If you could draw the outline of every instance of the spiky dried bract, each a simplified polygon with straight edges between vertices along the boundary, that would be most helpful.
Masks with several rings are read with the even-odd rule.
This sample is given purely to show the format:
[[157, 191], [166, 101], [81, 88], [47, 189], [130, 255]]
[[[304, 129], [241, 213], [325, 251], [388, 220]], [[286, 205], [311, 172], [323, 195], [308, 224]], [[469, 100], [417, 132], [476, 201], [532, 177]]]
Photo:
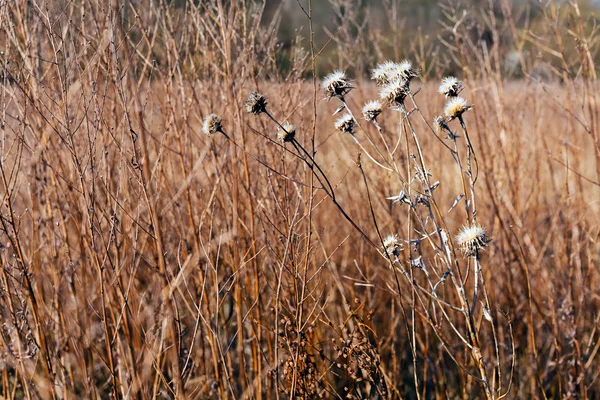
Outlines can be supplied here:
[[487, 237], [485, 228], [476, 223], [462, 227], [456, 237], [456, 240], [459, 247], [466, 256], [476, 256], [478, 252], [486, 247], [491, 240]]
[[247, 112], [252, 113], [258, 115], [266, 111], [267, 101], [265, 97], [261, 94], [257, 92], [251, 92], [248, 99], [245, 104], [245, 109], [246, 107]]
[[333, 97], [337, 97], [341, 98], [346, 94], [352, 89], [350, 82], [343, 71], [335, 71], [325, 77], [322, 83], [322, 87], [326, 94], [328, 100]]
[[296, 127], [293, 125], [286, 122], [280, 127], [278, 127], [277, 138], [279, 141], [284, 142], [291, 142], [294, 140], [296, 132]]
[[448, 98], [449, 97], [457, 97], [460, 92], [463, 88], [463, 84], [454, 77], [450, 76], [442, 79], [440, 87], [438, 88], [438, 92], [444, 95]]
[[403, 106], [404, 101], [407, 96], [410, 92], [408, 81], [398, 79], [391, 82], [383, 87], [380, 92], [380, 99], [393, 106]]
[[335, 128], [339, 131], [343, 133], [347, 133], [352, 134], [354, 133], [354, 128], [355, 122], [353, 117], [348, 112], [336, 120], [335, 124]]
[[371, 76], [378, 86], [383, 86], [389, 84], [391, 79], [392, 72], [397, 68], [397, 64], [391, 61], [387, 61], [379, 64], [372, 70], [372, 74]]
[[382, 110], [382, 106], [380, 102], [375, 100], [376, 101], [370, 101], [364, 105], [362, 111], [364, 119], [368, 121], [374, 121], [381, 114]]
[[394, 256], [399, 256], [402, 246], [400, 242], [398, 234], [391, 234], [383, 239], [383, 245], [384, 255], [388, 257], [393, 255]]
[[444, 113], [447, 118], [451, 120], [461, 117], [463, 113], [464, 113], [472, 108], [463, 97], [452, 97], [446, 104], [444, 109]]
[[217, 114], [211, 113], [204, 119], [202, 127], [202, 131], [207, 135], [212, 135], [218, 132], [222, 132], [222, 120]]

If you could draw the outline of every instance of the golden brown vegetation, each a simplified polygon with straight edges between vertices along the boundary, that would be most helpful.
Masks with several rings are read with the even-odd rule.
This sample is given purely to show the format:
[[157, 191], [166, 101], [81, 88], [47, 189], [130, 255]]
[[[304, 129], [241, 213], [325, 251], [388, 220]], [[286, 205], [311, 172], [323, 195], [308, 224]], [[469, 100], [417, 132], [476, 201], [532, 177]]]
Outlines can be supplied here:
[[[15, 1], [0, 5], [2, 61], [0, 176], [2, 196], [0, 245], [1, 391], [2, 398], [416, 398], [594, 398], [600, 395], [600, 289], [600, 114], [594, 55], [596, 36], [591, 23], [581, 16], [577, 1], [540, 6], [545, 17], [532, 27], [519, 23], [508, 0], [497, 2], [498, 14], [482, 10], [470, 17], [454, 6], [443, 5], [446, 30], [435, 49], [418, 45], [401, 52], [422, 70], [403, 91], [400, 111], [386, 106], [372, 123], [361, 118], [363, 104], [380, 96], [375, 83], [361, 78], [333, 88], [328, 102], [315, 76], [310, 3], [301, 2], [309, 27], [304, 46], [277, 53], [276, 22], [261, 23], [262, 5], [251, 1], [208, 1], [177, 8], [166, 3]], [[445, 97], [437, 92], [442, 74], [448, 67], [460, 72], [469, 111], [455, 107], [437, 132], [431, 121], [444, 112]], [[342, 25], [334, 44], [339, 54], [352, 54], [352, 25]], [[335, 132], [334, 120], [349, 111], [354, 134]], [[523, 78], [507, 79], [504, 62], [510, 54]], [[213, 112], [222, 118], [221, 126], [215, 118], [202, 130], [205, 118]], [[255, 90], [266, 98], [254, 96], [247, 114], [244, 102]], [[376, 41], [376, 30], [361, 32]], [[484, 30], [493, 40], [479, 40]], [[457, 238], [464, 226], [472, 229]]]

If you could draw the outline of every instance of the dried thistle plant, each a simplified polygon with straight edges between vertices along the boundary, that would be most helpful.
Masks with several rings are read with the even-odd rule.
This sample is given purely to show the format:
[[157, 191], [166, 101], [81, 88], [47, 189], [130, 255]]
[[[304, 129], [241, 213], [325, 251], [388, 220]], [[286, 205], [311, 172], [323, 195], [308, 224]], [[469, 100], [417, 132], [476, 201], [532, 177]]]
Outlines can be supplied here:
[[352, 135], [354, 134], [354, 130], [355, 124], [354, 118], [349, 114], [348, 113], [343, 115], [339, 118], [337, 120], [335, 123], [335, 129], [343, 133], [348, 133]]
[[332, 97], [336, 97], [341, 98], [353, 89], [348, 78], [346, 76], [345, 72], [341, 71], [336, 71], [326, 76], [323, 80], [322, 85], [321, 85], [326, 94], [326, 99], [331, 99]]
[[391, 106], [402, 107], [404, 106], [404, 101], [410, 92], [408, 81], [399, 79], [396, 79], [383, 87], [380, 91], [380, 96], [381, 100], [385, 102]]
[[371, 122], [376, 120], [376, 119], [382, 112], [382, 106], [380, 102], [375, 100], [376, 101], [370, 101], [364, 105], [362, 111], [364, 119]]
[[446, 104], [444, 108], [444, 114], [450, 121], [461, 117], [466, 112], [472, 109], [472, 106], [468, 104], [466, 100], [460, 97], [452, 97]]
[[203, 133], [209, 136], [222, 131], [222, 120], [217, 114], [211, 113], [205, 118], [203, 122], [202, 129]]
[[257, 92], [251, 92], [248, 99], [245, 103], [245, 107], [248, 113], [252, 113], [253, 114], [258, 115], [266, 111], [267, 101], [265, 97], [261, 94]]
[[475, 256], [488, 245], [491, 240], [487, 237], [485, 228], [476, 223], [473, 223], [462, 227], [456, 237], [457, 243], [464, 255], [470, 257]]
[[456, 78], [451, 76], [450, 77], [446, 77], [442, 79], [441, 84], [438, 89], [438, 92], [448, 98], [453, 97], [457, 97], [462, 90], [463, 86], [461, 82]]
[[288, 122], [284, 122], [280, 127], [279, 125], [277, 133], [277, 138], [280, 142], [284, 143], [289, 142], [293, 142], [295, 138], [296, 132], [296, 127]]

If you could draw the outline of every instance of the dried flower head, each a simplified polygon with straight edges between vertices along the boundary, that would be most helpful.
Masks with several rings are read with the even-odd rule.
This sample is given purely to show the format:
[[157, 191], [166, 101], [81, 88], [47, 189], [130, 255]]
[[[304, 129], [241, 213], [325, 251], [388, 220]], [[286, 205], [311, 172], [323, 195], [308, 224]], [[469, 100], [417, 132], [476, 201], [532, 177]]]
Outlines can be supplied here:
[[354, 133], [354, 128], [355, 122], [353, 116], [348, 113], [345, 114], [336, 120], [335, 124], [335, 128], [339, 131], [343, 133], [355, 134]]
[[440, 134], [443, 130], [447, 128], [447, 125], [445, 120], [444, 117], [440, 116], [436, 116], [433, 120], [433, 128], [436, 134]]
[[294, 140], [296, 132], [296, 127], [293, 125], [286, 122], [280, 127], [278, 127], [277, 138], [279, 141], [284, 142], [291, 142]]
[[491, 240], [487, 237], [485, 228], [476, 223], [470, 224], [472, 225], [463, 226], [456, 237], [457, 243], [460, 248], [466, 256], [476, 256], [478, 252], [486, 247]]
[[460, 97], [452, 97], [446, 104], [444, 110], [445, 116], [450, 120], [452, 120], [461, 117], [463, 113], [471, 109], [473, 106], [468, 105], [466, 100]]
[[383, 87], [380, 92], [380, 98], [384, 101], [391, 105], [403, 106], [404, 101], [407, 96], [410, 92], [408, 81], [398, 79], [391, 82]]
[[333, 97], [342, 97], [346, 94], [353, 88], [350, 83], [343, 71], [335, 71], [325, 77], [322, 83], [322, 88], [326, 93], [327, 99], [331, 99]]
[[222, 132], [222, 120], [217, 114], [211, 113], [203, 120], [202, 130], [206, 135], [210, 135], [214, 134], [218, 132]]
[[383, 239], [383, 245], [384, 255], [389, 257], [389, 256], [393, 255], [397, 257], [399, 255], [402, 248], [402, 245], [397, 234], [391, 234]]
[[413, 68], [411, 63], [407, 60], [405, 60], [396, 64], [395, 67], [391, 73], [392, 74], [391, 78], [397, 77], [398, 78], [404, 80], [408, 82], [420, 74], [420, 70]]
[[370, 101], [363, 106], [362, 112], [365, 120], [370, 121], [374, 121], [381, 114], [382, 110], [382, 106], [380, 102], [375, 100], [376, 101]]
[[457, 78], [450, 76], [451, 77], [446, 77], [442, 79], [441, 84], [438, 90], [439, 93], [444, 95], [447, 97], [457, 97], [460, 92], [463, 88], [462, 84]]
[[258, 115], [266, 111], [267, 101], [265, 97], [261, 94], [257, 92], [251, 92], [248, 99], [245, 104], [245, 109], [246, 107], [247, 112], [252, 113]]
[[392, 75], [394, 71], [398, 67], [396, 63], [390, 61], [386, 61], [386, 62], [378, 64], [372, 71], [372, 75], [371, 76], [378, 86], [382, 86], [386, 85], [390, 82]]

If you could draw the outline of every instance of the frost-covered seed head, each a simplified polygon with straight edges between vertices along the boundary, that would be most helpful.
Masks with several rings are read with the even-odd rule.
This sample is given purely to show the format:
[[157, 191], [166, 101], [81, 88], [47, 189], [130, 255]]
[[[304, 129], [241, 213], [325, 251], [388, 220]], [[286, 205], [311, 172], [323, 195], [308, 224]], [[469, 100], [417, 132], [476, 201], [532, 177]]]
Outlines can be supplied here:
[[216, 114], [212, 113], [207, 116], [204, 120], [202, 127], [202, 131], [207, 135], [211, 135], [222, 131], [222, 121], [220, 117]]
[[343, 133], [346, 133], [353, 134], [354, 126], [355, 122], [353, 117], [348, 113], [340, 117], [335, 123], [335, 128], [339, 131]]
[[261, 94], [257, 92], [251, 92], [249, 97], [245, 104], [245, 109], [246, 107], [247, 112], [252, 113], [258, 115], [266, 111], [267, 101], [265, 97]]
[[374, 121], [381, 114], [382, 110], [382, 106], [380, 102], [378, 101], [371, 101], [367, 103], [363, 107], [362, 111], [364, 119], [368, 121]]
[[456, 237], [457, 244], [466, 256], [476, 256], [478, 252], [486, 247], [491, 240], [487, 237], [485, 228], [476, 223], [470, 224], [472, 225], [463, 226]]
[[278, 140], [282, 142], [292, 142], [294, 139], [296, 133], [296, 129], [295, 126], [286, 122], [282, 125], [283, 126], [278, 128], [277, 137]]
[[402, 106], [406, 97], [409, 93], [410, 89], [407, 81], [398, 79], [391, 82], [383, 87], [380, 92], [380, 98], [388, 104], [393, 105]]
[[468, 105], [466, 100], [460, 97], [452, 97], [446, 104], [444, 109], [444, 113], [447, 118], [451, 120], [458, 118], [465, 112], [471, 109], [473, 106]]
[[438, 90], [439, 93], [444, 95], [448, 98], [449, 97], [457, 97], [460, 92], [463, 88], [462, 84], [457, 78], [450, 76], [451, 77], [446, 77], [442, 79], [441, 84]]
[[383, 245], [384, 255], [389, 256], [393, 255], [397, 257], [400, 253], [402, 246], [400, 242], [399, 238], [397, 234], [391, 234], [383, 239]]
[[322, 87], [326, 94], [328, 100], [334, 97], [342, 97], [350, 91], [352, 87], [344, 72], [340, 71], [335, 71], [325, 77], [322, 83]]

